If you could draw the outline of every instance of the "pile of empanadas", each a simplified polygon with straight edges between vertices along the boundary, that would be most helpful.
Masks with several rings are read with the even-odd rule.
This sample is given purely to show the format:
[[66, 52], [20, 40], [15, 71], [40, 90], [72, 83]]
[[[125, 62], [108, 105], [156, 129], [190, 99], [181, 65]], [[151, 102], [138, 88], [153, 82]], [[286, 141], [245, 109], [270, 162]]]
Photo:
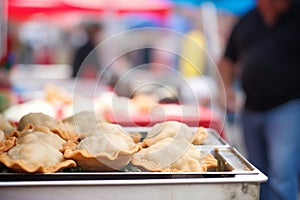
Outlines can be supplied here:
[[67, 168], [78, 167], [84, 171], [120, 171], [130, 164], [142, 170], [149, 171], [172, 172], [201, 172], [206, 171], [210, 168], [215, 168], [218, 164], [216, 159], [209, 153], [201, 153], [195, 146], [203, 143], [207, 135], [207, 130], [201, 127], [194, 133], [186, 124], [173, 121], [164, 122], [153, 126], [147, 134], [146, 138], [141, 139], [141, 135], [128, 133], [119, 125], [110, 123], [97, 119], [94, 112], [81, 112], [63, 120], [56, 120], [49, 116], [42, 113], [31, 113], [26, 115], [21, 118], [17, 125], [11, 123], [0, 115], [0, 162], [12, 171], [19, 172], [27, 172], [32, 173], [36, 172], [45, 173], [60, 171]]

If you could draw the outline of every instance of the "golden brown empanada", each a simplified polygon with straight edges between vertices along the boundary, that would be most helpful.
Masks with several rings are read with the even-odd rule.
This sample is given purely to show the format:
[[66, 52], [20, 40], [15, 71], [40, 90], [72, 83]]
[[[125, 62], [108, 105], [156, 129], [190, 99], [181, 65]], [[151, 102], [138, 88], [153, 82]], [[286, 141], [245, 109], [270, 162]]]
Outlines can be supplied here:
[[177, 140], [182, 139], [194, 144], [202, 144], [208, 134], [204, 128], [200, 128], [198, 129], [199, 131], [194, 132], [185, 124], [180, 122], [174, 121], [168, 121], [166, 122], [159, 123], [155, 125], [148, 131], [147, 136], [143, 141], [142, 144], [143, 147], [147, 147], [152, 145], [161, 140], [169, 137]]
[[48, 128], [53, 132], [57, 134], [61, 137], [66, 140], [77, 140], [79, 137], [74, 129], [68, 125], [63, 124], [61, 121], [57, 121], [53, 118], [43, 113], [30, 113], [28, 114], [23, 116], [20, 120], [18, 126], [18, 130], [20, 131], [24, 130], [38, 126], [43, 126]]
[[20, 120], [18, 124], [18, 130], [21, 131], [28, 128], [29, 125], [36, 126], [44, 126], [49, 128], [50, 130], [59, 126], [60, 126], [58, 122], [55, 119], [48, 115], [41, 113], [30, 113], [28, 114], [23, 116]]
[[87, 137], [80, 141], [75, 150], [73, 151], [70, 149], [66, 149], [64, 154], [66, 158], [74, 159], [80, 167], [85, 170], [92, 171], [112, 171], [119, 170], [126, 166], [130, 162], [132, 155], [141, 148], [132, 141], [130, 142], [126, 141], [126, 139], [119, 135], [115, 134], [103, 134], [101, 135], [96, 135]]
[[57, 149], [50, 145], [40, 142], [34, 141], [36, 142], [31, 142], [17, 145], [12, 148], [7, 152], [0, 155], [0, 162], [7, 166], [9, 168], [14, 170], [18, 172], [30, 172], [28, 173], [39, 172], [46, 173], [51, 172], [55, 172], [63, 168], [70, 167], [75, 167], [76, 165], [75, 161], [71, 160], [65, 160], [63, 154]]
[[[147, 148], [145, 148], [134, 154], [132, 160], [132, 164], [150, 171], [156, 171], [167, 172], [171, 171], [176, 172], [201, 172], [206, 171], [208, 167], [213, 167], [217, 166], [217, 159], [212, 160], [212, 155], [208, 154], [202, 154], [196, 147], [185, 140], [184, 139], [176, 140], [172, 138], [166, 138], [161, 140]], [[208, 164], [206, 164], [207, 156], [210, 158]]]
[[119, 125], [106, 122], [97, 119], [94, 112], [85, 111], [74, 115], [71, 117], [62, 120], [64, 124], [71, 126], [76, 130], [79, 135], [79, 136], [82, 140], [83, 138], [95, 135], [112, 134], [114, 134], [119, 135], [125, 139], [129, 142], [132, 142], [132, 138], [130, 138], [130, 135]]

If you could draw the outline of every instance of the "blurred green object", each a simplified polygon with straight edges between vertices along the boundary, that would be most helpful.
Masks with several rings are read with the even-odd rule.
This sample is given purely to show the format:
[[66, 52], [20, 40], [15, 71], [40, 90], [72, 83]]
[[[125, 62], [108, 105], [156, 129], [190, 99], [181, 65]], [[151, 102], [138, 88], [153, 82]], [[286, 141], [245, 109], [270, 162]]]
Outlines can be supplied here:
[[2, 112], [7, 108], [9, 107], [12, 101], [11, 83], [10, 80], [10, 71], [4, 67], [2, 68], [0, 64], [0, 112]]
[[10, 105], [11, 100], [10, 102], [11, 97], [10, 99], [10, 94], [7, 92], [0, 91], [0, 112], [2, 112], [10, 106]]

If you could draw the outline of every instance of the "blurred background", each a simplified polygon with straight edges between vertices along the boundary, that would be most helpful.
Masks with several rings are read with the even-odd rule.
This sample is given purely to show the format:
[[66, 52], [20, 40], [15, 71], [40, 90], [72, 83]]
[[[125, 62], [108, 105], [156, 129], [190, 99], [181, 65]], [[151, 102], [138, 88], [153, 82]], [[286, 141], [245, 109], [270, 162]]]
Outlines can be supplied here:
[[[212, 101], [216, 92], [215, 65], [223, 51], [224, 45], [236, 20], [255, 5], [255, 0], [129, 0], [19, 0], [1, 0], [0, 5], [1, 15], [0, 55], [1, 61], [0, 70], [0, 81], [1, 95], [0, 108], [6, 117], [16, 121], [27, 112], [36, 110], [43, 111], [58, 118], [66, 117], [74, 113], [72, 99], [75, 91], [80, 97], [80, 102], [84, 102], [86, 97], [94, 97], [97, 102], [94, 106], [104, 115], [112, 106], [106, 102], [117, 95], [119, 102], [123, 102], [123, 97], [133, 100], [141, 111], [149, 111], [154, 105], [170, 103], [174, 105], [183, 104], [198, 104], [209, 113], [209, 120], [213, 122], [214, 116], [210, 111], [217, 113], [217, 109], [212, 109]], [[160, 31], [150, 35], [139, 30], [120, 43], [109, 42], [101, 56], [100, 60], [106, 62], [102, 68], [103, 80], [95, 86], [95, 71], [81, 72], [82, 77], [76, 81], [75, 77], [80, 75], [74, 73], [75, 57], [79, 58], [78, 49], [87, 44], [93, 31], [98, 30], [97, 42], [106, 41], [123, 32], [149, 27], [158, 28], [170, 31]], [[224, 121], [221, 115], [218, 129], [223, 132]], [[163, 88], [144, 80], [153, 80], [163, 86]], [[137, 69], [125, 78], [123, 76], [133, 68]], [[165, 114], [176, 109], [164, 107]], [[143, 48], [133, 46], [138, 42], [143, 43]], [[125, 49], [123, 54], [119, 57], [118, 49]], [[191, 98], [191, 91], [196, 98], [196, 103]], [[83, 103], [79, 103], [82, 107], [77, 110], [85, 109]], [[153, 48], [163, 44], [165, 48]], [[181, 36], [173, 38], [169, 34]], [[108, 68], [107, 66], [113, 59], [113, 63]], [[179, 79], [184, 79], [184, 85], [178, 78], [180, 73]], [[90, 47], [96, 47], [91, 41]], [[165, 82], [158, 82], [159, 77]], [[148, 63], [156, 63], [150, 67]], [[129, 105], [128, 110], [133, 111]]]
[[[83, 2], [78, 0], [43, 0], [39, 1], [31, 0], [5, 0], [1, 2], [2, 20], [1, 34], [2, 38], [1, 52], [2, 58], [7, 51], [14, 52], [14, 64], [70, 64], [70, 57], [74, 48], [84, 42], [85, 37], [80, 26], [84, 21], [98, 21], [102, 23], [104, 27], [105, 37], [130, 28], [143, 27], [158, 27], [169, 28], [184, 33], [188, 33], [193, 29], [197, 28], [204, 32], [207, 42], [211, 45], [215, 45], [214, 51], [221, 51], [222, 47], [230, 29], [236, 18], [254, 6], [254, 0], [235, 1], [231, 0], [146, 0], [139, 1], [135, 0], [130, 1], [120, 0], [88, 0]], [[213, 44], [210, 37], [215, 40]], [[217, 32], [208, 32], [213, 30]]]

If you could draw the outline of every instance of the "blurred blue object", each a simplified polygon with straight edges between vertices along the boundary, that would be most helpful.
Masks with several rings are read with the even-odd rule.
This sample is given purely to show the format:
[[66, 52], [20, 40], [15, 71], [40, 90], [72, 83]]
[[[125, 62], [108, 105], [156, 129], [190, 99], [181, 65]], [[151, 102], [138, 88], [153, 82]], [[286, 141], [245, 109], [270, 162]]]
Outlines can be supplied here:
[[174, 12], [171, 16], [170, 14], [168, 21], [167, 19], [167, 28], [181, 33], [185, 33], [192, 29], [191, 20], [184, 16]]
[[139, 28], [156, 27], [162, 27], [162, 21], [158, 18], [155, 17], [155, 16], [143, 14], [127, 14], [124, 18], [123, 24], [124, 23], [127, 27], [129, 29]]
[[211, 2], [215, 5], [218, 10], [226, 12], [229, 12], [236, 15], [242, 15], [244, 14], [255, 6], [256, 2], [255, 0], [172, 0], [175, 4], [179, 5], [194, 6], [201, 6], [201, 4], [207, 2]]
[[216, 6], [217, 8], [222, 9], [226, 11], [228, 11], [234, 14], [241, 15], [245, 13], [251, 9], [255, 6], [255, 0], [214, 0], [213, 2]]

